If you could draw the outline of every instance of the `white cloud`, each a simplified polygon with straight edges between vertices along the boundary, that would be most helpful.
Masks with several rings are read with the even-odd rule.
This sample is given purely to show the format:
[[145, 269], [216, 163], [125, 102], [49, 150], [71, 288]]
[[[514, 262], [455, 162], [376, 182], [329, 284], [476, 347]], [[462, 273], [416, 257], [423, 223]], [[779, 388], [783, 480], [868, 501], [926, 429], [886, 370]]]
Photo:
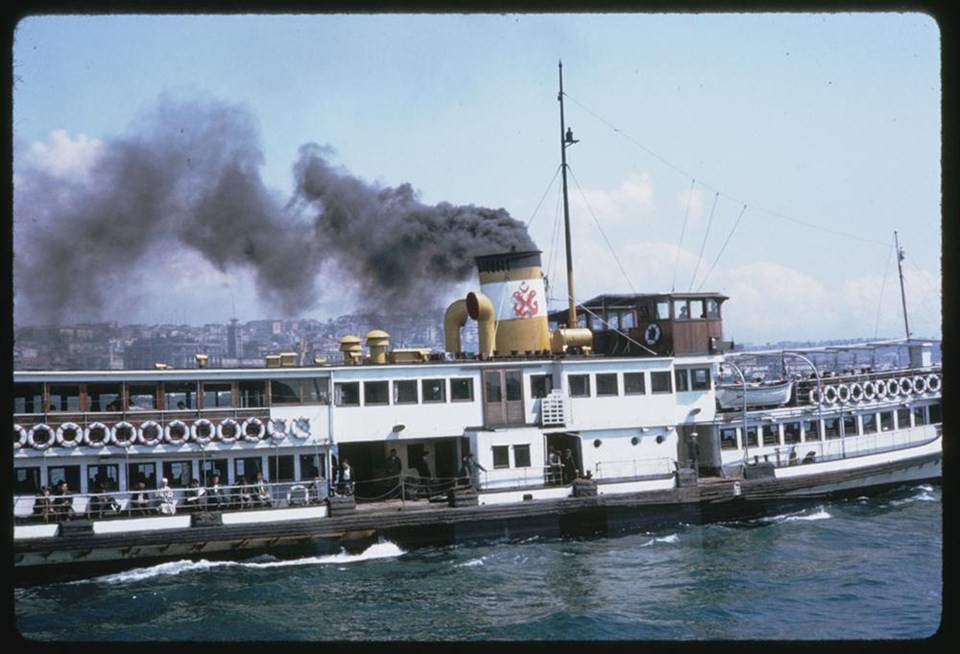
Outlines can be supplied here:
[[93, 139], [81, 134], [73, 138], [63, 129], [52, 131], [46, 141], [37, 141], [30, 145], [24, 155], [25, 162], [35, 168], [64, 179], [81, 179], [86, 176], [102, 152], [105, 146], [103, 142], [97, 139]]

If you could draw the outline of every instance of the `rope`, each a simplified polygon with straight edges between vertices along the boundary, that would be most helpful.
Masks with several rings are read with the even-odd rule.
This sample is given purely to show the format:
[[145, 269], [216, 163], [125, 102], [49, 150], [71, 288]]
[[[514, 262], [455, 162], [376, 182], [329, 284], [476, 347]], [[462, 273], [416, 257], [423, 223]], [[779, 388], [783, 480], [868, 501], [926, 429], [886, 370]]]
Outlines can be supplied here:
[[704, 235], [694, 272], [692, 276], [688, 292], [692, 291], [694, 280], [695, 282], [696, 277], [703, 254], [712, 223], [719, 196], [719, 191], [715, 196], [714, 202], [711, 210], [707, 228]]
[[672, 282], [671, 283], [671, 292], [674, 292], [675, 288], [675, 283], [679, 264], [680, 254], [682, 250], [682, 245], [687, 225], [690, 206], [692, 203], [693, 193], [695, 189], [696, 180], [691, 178], [691, 188], [688, 197], [684, 215], [684, 219], [678, 246]]

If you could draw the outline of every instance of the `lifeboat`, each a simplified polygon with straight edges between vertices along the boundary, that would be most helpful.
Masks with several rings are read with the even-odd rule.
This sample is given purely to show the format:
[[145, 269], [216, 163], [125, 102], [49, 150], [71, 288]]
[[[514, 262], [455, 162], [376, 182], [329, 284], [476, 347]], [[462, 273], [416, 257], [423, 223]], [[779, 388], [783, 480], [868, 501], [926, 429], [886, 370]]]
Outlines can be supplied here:
[[211, 421], [201, 418], [194, 422], [191, 428], [191, 434], [194, 441], [200, 444], [205, 444], [211, 441], [216, 434], [216, 428]]
[[240, 434], [240, 430], [236, 421], [230, 418], [227, 418], [222, 421], [218, 427], [217, 432], [219, 439], [225, 442], [230, 443], [234, 442]]
[[191, 431], [187, 424], [181, 420], [173, 420], [167, 424], [164, 430], [164, 439], [167, 443], [174, 444], [181, 444], [189, 440]]
[[[80, 426], [72, 422], [63, 423], [57, 430], [56, 435], [56, 443], [62, 447], [71, 448], [75, 447], [85, 440], [85, 432]], [[106, 432], [106, 427], [101, 423], [93, 423], [87, 431], [98, 429], [102, 432]]]
[[28, 433], [28, 445], [34, 449], [41, 450], [47, 449], [55, 441], [55, 433], [48, 425], [41, 423], [31, 428]]
[[246, 420], [242, 426], [242, 438], [247, 441], [258, 441], [264, 437], [266, 430], [262, 421], [255, 417], [253, 417]]

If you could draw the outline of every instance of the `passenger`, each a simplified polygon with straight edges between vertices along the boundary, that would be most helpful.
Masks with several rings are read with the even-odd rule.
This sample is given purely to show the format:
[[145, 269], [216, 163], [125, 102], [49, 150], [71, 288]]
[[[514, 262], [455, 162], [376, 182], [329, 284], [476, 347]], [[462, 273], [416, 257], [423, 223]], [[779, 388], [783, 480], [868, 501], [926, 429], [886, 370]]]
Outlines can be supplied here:
[[150, 494], [146, 488], [146, 483], [143, 481], [139, 481], [131, 498], [130, 505], [131, 511], [136, 515], [145, 515], [149, 513], [151, 503]]
[[235, 491], [235, 503], [242, 509], [252, 508], [253, 504], [253, 490], [251, 485], [247, 483], [245, 476], [241, 476], [237, 479]]
[[553, 485], [558, 485], [562, 483], [563, 477], [563, 465], [559, 451], [555, 449], [551, 448], [548, 457], [548, 484]]
[[58, 520], [72, 519], [74, 513], [73, 504], [73, 497], [69, 489], [67, 481], [64, 480], [59, 483], [57, 494], [53, 501], [53, 505], [55, 509], [55, 513]]
[[34, 503], [33, 514], [46, 523], [56, 518], [56, 511], [49, 486], [43, 486], [37, 495]]
[[190, 480], [184, 501], [184, 509], [188, 511], [193, 511], [204, 510], [206, 501], [205, 498], [206, 490], [199, 486], [199, 481], [195, 478]]
[[217, 511], [226, 508], [227, 504], [227, 499], [223, 490], [220, 484], [220, 479], [218, 475], [214, 475], [211, 479], [211, 485], [207, 494], [206, 506], [209, 509]]
[[351, 467], [348, 460], [344, 458], [341, 463], [337, 494], [349, 496], [353, 494], [353, 476]]
[[178, 401], [176, 407], [179, 410], [184, 410], [187, 408], [184, 402], [182, 401]]
[[420, 477], [424, 479], [431, 479], [432, 475], [430, 469], [427, 458], [430, 452], [424, 451], [422, 455], [420, 460], [416, 463], [416, 468]]
[[390, 497], [396, 497], [399, 495], [401, 483], [402, 462], [397, 453], [396, 449], [391, 449], [390, 454], [386, 462], [386, 470], [391, 486]]
[[91, 496], [88, 511], [92, 519], [101, 519], [107, 516], [107, 514], [117, 514], [121, 508], [114, 498], [107, 494], [106, 485], [102, 482], [98, 482], [96, 486], [96, 494]]
[[159, 500], [159, 504], [158, 509], [160, 513], [167, 515], [174, 515], [176, 512], [176, 501], [173, 489], [169, 486], [169, 482], [167, 478], [162, 478], [161, 485], [157, 492], [157, 496]]
[[562, 470], [563, 477], [562, 481], [563, 485], [567, 485], [573, 483], [573, 481], [579, 477], [579, 472], [577, 468], [575, 460], [572, 453], [572, 450], [568, 448], [564, 452], [561, 462], [563, 467]]
[[475, 489], [480, 489], [480, 471], [486, 472], [485, 468], [475, 460], [473, 453], [467, 452], [463, 459], [461, 472], [461, 476], [467, 478], [471, 486]]
[[257, 471], [254, 487], [254, 504], [258, 507], [272, 507], [272, 496], [266, 479], [264, 479], [262, 472]]

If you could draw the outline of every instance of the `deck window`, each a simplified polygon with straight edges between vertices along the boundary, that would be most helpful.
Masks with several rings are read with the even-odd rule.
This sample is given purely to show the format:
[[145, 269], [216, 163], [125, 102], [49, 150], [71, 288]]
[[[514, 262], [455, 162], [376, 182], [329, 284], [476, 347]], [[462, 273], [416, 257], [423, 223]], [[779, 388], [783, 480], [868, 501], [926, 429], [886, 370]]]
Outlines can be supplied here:
[[228, 466], [228, 460], [224, 458], [217, 459], [206, 459], [201, 461], [200, 476], [200, 486], [207, 487], [211, 485], [213, 476], [218, 476], [222, 486], [228, 484], [227, 474]]
[[711, 384], [710, 370], [707, 368], [695, 368], [690, 370], [691, 380], [691, 388], [695, 391], [701, 391], [710, 390]]
[[858, 436], [858, 421], [856, 416], [844, 416], [843, 421], [843, 431], [845, 437]]
[[87, 384], [88, 401], [87, 410], [92, 412], [109, 411], [121, 411], [125, 409], [123, 401], [121, 384], [117, 383], [112, 383], [108, 384]]
[[107, 491], [118, 491], [120, 486], [119, 481], [119, 464], [96, 464], [87, 466], [87, 483], [88, 492], [97, 492], [99, 484], [102, 483]]
[[[278, 456], [272, 455], [268, 457], [267, 468], [264, 472], [264, 478], [272, 483], [294, 481], [295, 477], [294, 468], [294, 455], [282, 455]], [[312, 480], [322, 475], [317, 474], [311, 477]]]
[[35, 493], [39, 491], [41, 486], [40, 477], [40, 467], [16, 467], [14, 474], [13, 491], [15, 495], [22, 494]]
[[518, 468], [527, 467], [531, 466], [530, 444], [519, 444], [513, 446], [514, 452], [514, 466]]
[[803, 436], [804, 442], [816, 442], [820, 440], [820, 434], [821, 430], [819, 421], [811, 420], [805, 420], [800, 423], [803, 430]]
[[441, 403], [446, 401], [446, 379], [424, 379], [421, 384], [423, 399], [423, 403]]
[[827, 439], [834, 439], [840, 437], [840, 432], [839, 419], [835, 418], [827, 418], [823, 420], [824, 428], [824, 434]]
[[606, 373], [600, 374], [596, 374], [597, 394], [599, 396], [615, 396], [619, 395], [619, 387], [617, 375], [616, 373]]
[[202, 384], [203, 390], [203, 409], [228, 408], [232, 406], [232, 385], [228, 382], [206, 382]]
[[653, 371], [651, 374], [651, 390], [653, 394], [673, 393], [673, 389], [671, 383], [671, 375], [669, 371]]
[[880, 430], [884, 432], [893, 430], [893, 412], [889, 411], [880, 413]]
[[929, 419], [931, 424], [942, 423], [941, 405], [939, 401], [929, 406]]
[[418, 403], [418, 386], [416, 380], [397, 380], [393, 382], [393, 392], [394, 404], [414, 404]]
[[737, 449], [737, 428], [726, 428], [720, 430], [720, 435], [721, 449]]
[[163, 477], [167, 479], [171, 488], [187, 488], [193, 476], [192, 469], [192, 462], [187, 460], [183, 461], [164, 461], [162, 467], [163, 473]]
[[914, 426], [918, 426], [922, 425], [927, 424], [927, 419], [925, 407], [921, 406], [913, 407], [912, 414], [913, 414]]
[[266, 399], [266, 382], [259, 380], [243, 380], [238, 382], [239, 400], [239, 406], [249, 408], [263, 407], [267, 406]]
[[464, 401], [473, 401], [474, 397], [473, 384], [473, 378], [452, 378], [450, 381], [451, 401], [455, 402]]
[[626, 395], [645, 394], [645, 378], [643, 372], [634, 372], [632, 373], [624, 373], [624, 391]]
[[360, 406], [360, 391], [359, 382], [342, 382], [335, 384], [335, 404], [338, 406]]
[[493, 446], [492, 449], [493, 461], [493, 465], [495, 469], [509, 468], [509, 450], [508, 446]]
[[783, 424], [784, 440], [784, 444], [793, 444], [801, 442], [801, 431], [799, 422], [789, 422]]
[[751, 426], [746, 428], [746, 443], [748, 447], [757, 447], [758, 443], [757, 426]]
[[273, 379], [270, 382], [270, 388], [271, 404], [295, 404], [300, 402], [299, 384], [299, 380]]
[[552, 375], [546, 374], [536, 374], [530, 376], [531, 397], [535, 399], [543, 398], [548, 396], [553, 387], [553, 380]]
[[247, 483], [254, 483], [257, 472], [264, 473], [263, 466], [263, 458], [258, 456], [256, 457], [246, 457], [234, 459], [234, 480], [238, 480], [239, 478], [243, 477]]
[[154, 382], [149, 384], [128, 384], [127, 388], [128, 396], [128, 404], [127, 409], [131, 411], [142, 410], [153, 410], [157, 408], [157, 386]]
[[165, 403], [163, 407], [167, 410], [184, 409], [194, 409], [198, 408], [197, 401], [197, 381], [178, 381], [176, 382], [166, 382], [164, 386]]
[[[319, 478], [326, 478], [325, 458], [325, 454], [305, 454], [301, 454], [299, 458], [300, 464], [300, 480], [311, 480]], [[272, 474], [272, 481], [293, 481], [293, 472], [291, 468], [289, 477], [284, 477], [284, 459], [289, 458], [285, 456], [278, 457], [270, 457], [269, 466], [269, 470]], [[277, 463], [280, 467], [278, 472], [277, 468]]]
[[674, 374], [676, 385], [676, 391], [681, 392], [690, 391], [688, 372], [686, 369], [675, 369]]
[[387, 381], [366, 381], [364, 384], [364, 405], [385, 405], [389, 403], [389, 387]]
[[897, 410], [897, 429], [905, 429], [911, 427], [911, 417], [910, 408], [902, 407]]
[[56, 495], [57, 487], [61, 482], [66, 481], [68, 485], [68, 490], [74, 494], [80, 491], [81, 469], [79, 465], [70, 465], [68, 466], [52, 466], [48, 468], [48, 484], [50, 487], [53, 495]]
[[871, 413], [861, 415], [863, 433], [868, 434], [877, 433], [877, 418], [876, 414]]
[[39, 383], [19, 383], [14, 385], [13, 394], [14, 414], [35, 413], [43, 413], [43, 385]]
[[80, 398], [79, 385], [63, 385], [57, 384], [49, 386], [49, 410], [54, 411], [68, 411], [75, 412], [80, 411]]
[[328, 378], [308, 378], [303, 380], [302, 387], [304, 403], [322, 404], [325, 405], [329, 403], [329, 382]]
[[156, 473], [156, 465], [152, 462], [138, 462], [127, 465], [127, 489], [132, 490], [136, 488], [140, 482], [144, 483], [147, 490], [155, 490], [158, 486], [158, 481]]
[[765, 425], [762, 429], [762, 439], [764, 445], [777, 445], [779, 440], [779, 426], [774, 424], [775, 425]]
[[569, 395], [572, 397], [590, 397], [590, 379], [589, 375], [568, 375], [569, 391]]

